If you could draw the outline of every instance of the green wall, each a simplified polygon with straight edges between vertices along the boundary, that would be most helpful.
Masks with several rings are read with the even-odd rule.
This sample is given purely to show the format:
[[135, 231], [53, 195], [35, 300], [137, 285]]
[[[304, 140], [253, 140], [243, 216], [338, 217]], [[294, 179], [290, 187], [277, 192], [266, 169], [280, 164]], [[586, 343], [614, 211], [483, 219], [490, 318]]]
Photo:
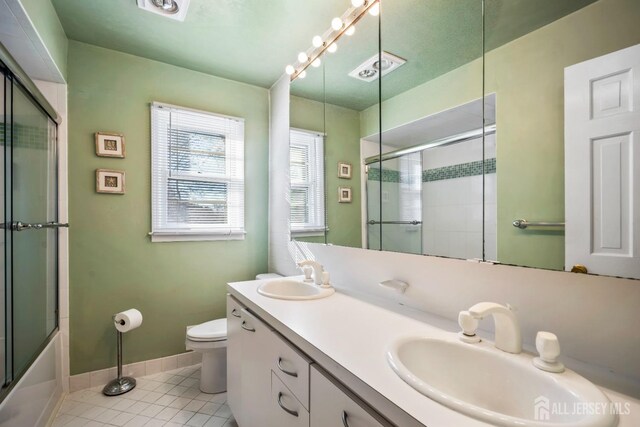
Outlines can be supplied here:
[[[326, 133], [325, 148], [326, 200], [327, 223], [329, 230], [326, 235], [327, 243], [344, 246], [361, 247], [361, 185], [360, 178], [360, 120], [358, 111], [319, 102], [299, 97], [292, 96], [290, 100], [290, 123], [291, 127]], [[338, 161], [345, 161], [353, 164], [352, 179], [348, 180], [338, 178]], [[352, 203], [338, 203], [338, 186], [352, 186]], [[299, 238], [299, 240], [325, 243], [323, 238]]]
[[[225, 284], [229, 281], [247, 280], [267, 270], [268, 121], [268, 90], [77, 42], [71, 41], [69, 45], [69, 181], [70, 259], [70, 341], [71, 373], [76, 374], [115, 365], [115, 334], [111, 319], [114, 313], [133, 307], [140, 309], [144, 317], [143, 326], [124, 336], [125, 364], [184, 352], [185, 326], [225, 316]], [[147, 233], [151, 230], [150, 189], [150, 105], [153, 100], [245, 118], [245, 218], [247, 235], [245, 241], [151, 243]], [[93, 133], [97, 131], [117, 131], [126, 136], [126, 160], [96, 157]], [[127, 193], [123, 195], [95, 194], [95, 172], [97, 168], [125, 169]]]
[[[510, 225], [514, 219], [521, 218], [552, 221], [564, 218], [564, 67], [640, 43], [640, 26], [636, 20], [640, 13], [640, 3], [636, 0], [601, 0], [484, 55], [486, 93], [497, 93], [498, 260], [503, 263], [554, 269], [564, 269], [564, 233], [521, 231]], [[482, 97], [482, 60], [478, 59], [448, 73], [382, 103], [383, 129], [387, 129]], [[361, 112], [361, 136], [373, 134], [377, 127], [377, 105]], [[490, 41], [492, 36], [489, 32], [486, 37]], [[489, 9], [488, 14], [499, 12]]]
[[37, 31], [44, 43], [50, 55], [57, 66], [63, 78], [67, 79], [67, 67], [68, 41], [64, 30], [61, 24], [57, 14], [50, 0], [19, 0], [23, 6]]

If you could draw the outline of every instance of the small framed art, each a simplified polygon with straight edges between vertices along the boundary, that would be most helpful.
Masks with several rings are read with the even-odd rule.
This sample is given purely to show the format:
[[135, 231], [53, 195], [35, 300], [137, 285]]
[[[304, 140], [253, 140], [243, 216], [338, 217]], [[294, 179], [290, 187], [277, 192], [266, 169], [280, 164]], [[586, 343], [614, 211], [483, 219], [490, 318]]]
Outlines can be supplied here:
[[96, 169], [96, 192], [110, 194], [125, 194], [125, 171], [104, 169]]
[[350, 187], [338, 187], [338, 191], [339, 195], [338, 202], [341, 203], [351, 203], [352, 201], [352, 188]]
[[96, 155], [102, 157], [108, 157], [125, 158], [125, 142], [124, 135], [115, 133], [97, 132], [95, 135]]
[[338, 177], [340, 178], [347, 179], [351, 179], [352, 177], [352, 165], [351, 163], [343, 162], [339, 162], [338, 165]]

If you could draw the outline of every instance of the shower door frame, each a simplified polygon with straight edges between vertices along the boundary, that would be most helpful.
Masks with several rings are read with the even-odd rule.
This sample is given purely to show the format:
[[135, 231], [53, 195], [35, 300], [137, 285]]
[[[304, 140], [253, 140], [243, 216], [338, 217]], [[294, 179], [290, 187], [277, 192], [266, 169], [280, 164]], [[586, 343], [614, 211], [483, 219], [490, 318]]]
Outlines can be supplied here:
[[5, 144], [1, 154], [4, 165], [3, 173], [4, 179], [3, 197], [5, 201], [3, 231], [5, 236], [4, 271], [4, 290], [5, 296], [4, 305], [5, 312], [4, 377], [0, 386], [0, 404], [5, 400], [60, 330], [60, 279], [59, 275], [60, 265], [60, 234], [56, 228], [55, 237], [55, 254], [53, 258], [55, 265], [55, 270], [53, 275], [55, 282], [53, 291], [55, 303], [54, 316], [55, 324], [51, 331], [37, 348], [22, 370], [15, 375], [13, 371], [14, 360], [13, 353], [13, 345], [9, 346], [9, 342], [13, 343], [13, 315], [14, 311], [13, 302], [13, 221], [13, 170], [12, 169], [14, 136], [13, 113], [14, 90], [21, 90], [37, 109], [41, 111], [55, 127], [55, 136], [52, 149], [55, 160], [54, 166], [55, 176], [51, 185], [55, 190], [52, 200], [55, 204], [56, 223], [60, 215], [59, 196], [60, 191], [59, 186], [60, 162], [58, 150], [59, 126], [61, 122], [60, 117], [41, 94], [35, 85], [0, 44], [0, 70], [2, 74], [2, 83], [4, 87], [4, 95], [2, 101], [4, 105], [4, 125]]

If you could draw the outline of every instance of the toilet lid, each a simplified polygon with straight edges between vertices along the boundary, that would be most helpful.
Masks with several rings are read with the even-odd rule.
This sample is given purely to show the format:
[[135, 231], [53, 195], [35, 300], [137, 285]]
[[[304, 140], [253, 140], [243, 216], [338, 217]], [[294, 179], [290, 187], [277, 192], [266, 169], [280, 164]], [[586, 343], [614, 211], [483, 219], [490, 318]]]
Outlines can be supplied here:
[[187, 332], [188, 339], [195, 341], [216, 341], [225, 340], [227, 337], [227, 318], [218, 319], [200, 324], [191, 328]]

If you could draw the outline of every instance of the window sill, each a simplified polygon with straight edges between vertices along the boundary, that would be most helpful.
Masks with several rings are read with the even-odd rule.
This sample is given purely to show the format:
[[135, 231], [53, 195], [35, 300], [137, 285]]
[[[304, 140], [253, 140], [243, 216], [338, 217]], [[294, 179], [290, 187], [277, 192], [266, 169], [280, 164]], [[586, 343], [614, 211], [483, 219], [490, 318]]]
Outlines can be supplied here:
[[324, 236], [327, 229], [325, 228], [318, 228], [314, 229], [301, 229], [293, 230], [293, 228], [290, 232], [292, 237], [319, 237]]
[[149, 234], [153, 243], [191, 241], [217, 241], [240, 240], [244, 240], [246, 232], [228, 232], [224, 233], [212, 232], [153, 232]]

